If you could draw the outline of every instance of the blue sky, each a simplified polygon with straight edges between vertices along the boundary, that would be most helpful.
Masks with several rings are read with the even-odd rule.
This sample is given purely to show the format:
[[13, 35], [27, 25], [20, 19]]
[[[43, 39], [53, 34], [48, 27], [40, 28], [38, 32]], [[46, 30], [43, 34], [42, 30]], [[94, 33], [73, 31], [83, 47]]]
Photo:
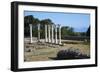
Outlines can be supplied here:
[[88, 14], [84, 14], [80, 13], [82, 14], [78, 13], [69, 13], [65, 12], [67, 13], [55, 12], [44, 12], [30, 11], [24, 11], [24, 16], [33, 15], [34, 17], [40, 19], [38, 20], [48, 19], [48, 18], [52, 20], [55, 24], [61, 24], [61, 26], [69, 26], [74, 28], [74, 31], [79, 32], [83, 32], [87, 31], [88, 28], [90, 24], [90, 15]]

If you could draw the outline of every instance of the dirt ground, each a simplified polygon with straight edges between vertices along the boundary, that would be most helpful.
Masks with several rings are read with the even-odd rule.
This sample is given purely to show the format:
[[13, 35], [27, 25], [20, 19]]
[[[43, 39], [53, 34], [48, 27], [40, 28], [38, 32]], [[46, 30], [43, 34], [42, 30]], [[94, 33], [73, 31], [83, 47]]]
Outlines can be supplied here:
[[82, 54], [86, 54], [86, 55], [90, 56], [90, 44], [85, 42], [81, 42], [77, 41], [79, 42], [74, 42], [74, 44], [71, 40], [71, 42], [68, 42], [64, 43], [66, 42], [62, 43], [65, 45], [58, 46], [60, 45], [46, 44], [36, 44], [38, 43], [31, 44], [25, 43], [24, 46], [25, 46], [24, 53], [24, 61], [26, 62], [37, 61], [41, 61], [54, 60], [51, 58], [56, 57], [57, 57], [57, 53], [61, 50], [66, 50], [70, 48], [74, 48], [75, 50], [79, 49]]

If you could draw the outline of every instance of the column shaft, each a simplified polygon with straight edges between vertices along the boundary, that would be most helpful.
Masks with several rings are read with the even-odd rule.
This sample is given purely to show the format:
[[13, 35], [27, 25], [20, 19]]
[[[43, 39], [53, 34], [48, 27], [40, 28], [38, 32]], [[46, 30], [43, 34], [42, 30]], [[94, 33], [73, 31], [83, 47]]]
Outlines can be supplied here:
[[52, 23], [52, 34], [51, 43], [54, 43], [54, 30], [53, 32], [54, 28], [54, 25]]
[[45, 42], [47, 42], [47, 25], [45, 23]]
[[30, 28], [30, 43], [34, 42], [32, 40], [32, 24], [29, 24]]
[[59, 44], [61, 44], [61, 27], [62, 26], [58, 25], [59, 29]]
[[50, 25], [48, 25], [48, 41], [50, 44]]
[[38, 42], [40, 42], [40, 24], [38, 24]]
[[58, 42], [57, 37], [57, 26], [55, 24], [55, 44], [59, 43]]

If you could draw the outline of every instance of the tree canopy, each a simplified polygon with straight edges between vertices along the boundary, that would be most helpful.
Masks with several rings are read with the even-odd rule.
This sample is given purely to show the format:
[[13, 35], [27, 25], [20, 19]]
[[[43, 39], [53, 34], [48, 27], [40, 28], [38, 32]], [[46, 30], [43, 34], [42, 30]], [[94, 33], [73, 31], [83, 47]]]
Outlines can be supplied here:
[[[25, 37], [29, 36], [30, 34], [29, 24], [30, 24], [34, 25], [32, 26], [33, 30], [32, 28], [33, 37], [37, 37], [38, 33], [37, 35], [38, 31], [37, 28], [37, 24], [42, 24], [40, 26], [40, 30], [41, 38], [44, 38], [45, 33], [43, 32], [45, 32], [44, 25], [47, 25], [45, 24], [49, 25], [56, 24], [54, 23], [53, 23], [51, 19], [47, 18], [49, 19], [38, 20], [40, 19], [33, 17], [35, 16], [30, 15], [29, 16], [25, 16], [24, 19], [24, 33]], [[73, 27], [66, 26], [62, 26], [61, 29], [61, 37], [64, 38], [66, 36], [90, 36], [90, 26], [87, 31], [88, 32], [75, 32]], [[59, 32], [58, 33], [59, 35]]]
[[86, 33], [86, 36], [90, 36], [90, 25]]

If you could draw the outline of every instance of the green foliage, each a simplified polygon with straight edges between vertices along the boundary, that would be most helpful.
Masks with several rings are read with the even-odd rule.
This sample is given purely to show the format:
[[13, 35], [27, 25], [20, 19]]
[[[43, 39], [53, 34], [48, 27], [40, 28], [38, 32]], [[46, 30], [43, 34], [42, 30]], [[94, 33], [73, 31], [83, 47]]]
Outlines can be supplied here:
[[86, 36], [90, 36], [90, 25], [86, 33]]
[[[33, 24], [33, 26], [31, 27], [33, 27], [32, 31], [33, 35], [33, 37], [37, 37], [38, 33], [37, 28], [37, 24], [41, 24], [40, 27], [40, 32], [41, 38], [44, 38], [45, 34], [44, 31], [45, 33], [45, 29], [44, 28], [46, 24], [49, 25], [55, 24], [51, 21], [53, 20], [47, 19], [41, 20], [41, 21], [37, 18], [35, 18], [31, 15], [28, 16], [25, 16], [24, 19], [24, 33], [25, 37], [30, 35], [30, 31], [29, 24]], [[66, 36], [85, 36], [85, 35], [89, 36], [90, 32], [90, 26], [89, 28], [86, 34], [86, 32], [75, 32], [73, 28], [68, 26], [64, 26], [62, 27], [61, 28], [61, 37], [64, 38]], [[59, 32], [57, 31], [58, 34], [56, 35], [59, 35]], [[57, 29], [58, 29], [58, 28], [57, 27]]]
[[48, 19], [41, 20], [41, 21], [37, 18], [35, 18], [31, 15], [28, 16], [25, 16], [24, 19], [24, 33], [25, 37], [29, 37], [30, 35], [30, 29], [29, 24], [34, 24], [32, 26], [33, 30], [32, 28], [32, 33], [33, 37], [37, 37], [38, 33], [37, 26], [37, 24], [41, 24], [40, 27], [40, 31], [39, 31], [42, 39], [43, 37], [44, 39], [45, 32], [44, 34], [45, 30], [44, 27], [46, 26], [43, 24], [48, 24], [46, 25], [50, 24], [48, 25], [53, 24], [52, 20]]
[[40, 20], [36, 18], [34, 18], [32, 24], [35, 25], [40, 23]]
[[24, 19], [24, 23], [27, 24], [32, 24], [32, 23], [34, 19], [35, 18], [31, 15], [27, 16], [25, 16]]
[[42, 19], [40, 23], [43, 24], [53, 24], [52, 20], [48, 19], [44, 19], [43, 21]]
[[32, 31], [32, 36], [37, 37], [38, 35], [37, 25], [34, 25]]
[[63, 26], [61, 29], [62, 38], [65, 36], [75, 36], [76, 35], [73, 28], [68, 26]]

